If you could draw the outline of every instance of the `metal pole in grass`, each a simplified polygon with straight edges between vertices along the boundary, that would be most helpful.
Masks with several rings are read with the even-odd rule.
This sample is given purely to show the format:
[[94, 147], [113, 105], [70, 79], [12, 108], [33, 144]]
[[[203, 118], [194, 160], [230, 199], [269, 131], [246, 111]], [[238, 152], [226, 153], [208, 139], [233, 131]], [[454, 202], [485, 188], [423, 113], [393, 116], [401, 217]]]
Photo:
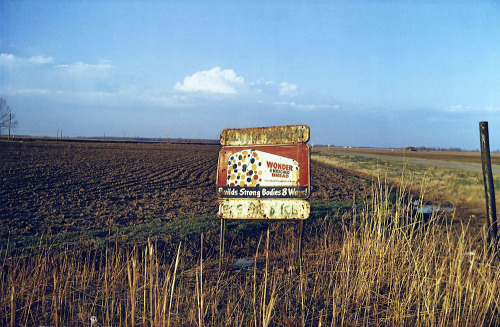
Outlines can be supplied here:
[[304, 222], [302, 219], [299, 223], [299, 229], [298, 246], [298, 250], [299, 268], [301, 272], [302, 270], [302, 265], [303, 261], [302, 260], [302, 248], [303, 236]]
[[225, 236], [225, 231], [226, 219], [222, 218], [221, 219], [221, 224], [220, 239], [219, 258], [219, 267], [221, 263], [222, 263], [224, 255], [224, 246], [225, 240], [224, 242]]
[[498, 234], [496, 210], [495, 195], [493, 178], [491, 164], [489, 140], [488, 122], [484, 121], [479, 123], [480, 131], [481, 153], [484, 186], [485, 190], [488, 230], [488, 240], [489, 244], [494, 246], [494, 250], [497, 250], [498, 240]]

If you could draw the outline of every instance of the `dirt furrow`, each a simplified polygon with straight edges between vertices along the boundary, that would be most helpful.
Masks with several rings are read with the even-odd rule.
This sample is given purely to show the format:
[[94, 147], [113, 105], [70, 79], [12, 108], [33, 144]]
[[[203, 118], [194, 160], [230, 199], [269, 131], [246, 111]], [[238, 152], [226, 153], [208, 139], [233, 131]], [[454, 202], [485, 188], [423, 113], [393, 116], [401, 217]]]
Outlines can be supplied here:
[[[84, 230], [88, 228], [121, 226], [185, 216], [196, 216], [216, 213], [217, 198], [215, 188], [219, 146], [195, 145], [88, 143], [89, 144], [45, 142], [29, 144], [10, 142], [0, 142], [0, 159], [2, 163], [0, 170], [0, 237], [7, 236], [9, 232], [24, 235], [71, 230]], [[311, 162], [312, 191], [311, 201], [352, 201], [354, 195], [363, 197], [367, 184], [346, 176], [331, 168]]]

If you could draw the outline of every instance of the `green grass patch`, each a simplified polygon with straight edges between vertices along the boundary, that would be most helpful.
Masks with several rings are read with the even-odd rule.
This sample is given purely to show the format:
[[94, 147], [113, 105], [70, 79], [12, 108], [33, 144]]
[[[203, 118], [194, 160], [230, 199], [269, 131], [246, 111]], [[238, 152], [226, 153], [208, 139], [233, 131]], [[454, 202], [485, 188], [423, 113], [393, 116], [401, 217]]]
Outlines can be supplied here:
[[[125, 226], [118, 226], [111, 228], [97, 228], [68, 231], [38, 235], [11, 235], [7, 238], [0, 239], [0, 248], [14, 250], [19, 250], [36, 247], [42, 242], [54, 246], [70, 246], [74, 244], [89, 244], [96, 248], [101, 248], [117, 238], [138, 244], [147, 242], [148, 238], [154, 240], [167, 238], [174, 242], [187, 239], [194, 240], [199, 239], [201, 233], [206, 233], [216, 234], [220, 233], [220, 219], [214, 214], [209, 215], [181, 217], [162, 221], [155, 221]], [[353, 209], [352, 202], [335, 201], [331, 202], [311, 201], [311, 217], [306, 221], [306, 225], [314, 225], [323, 218], [336, 219], [344, 213]], [[278, 221], [240, 221], [226, 220], [226, 232], [236, 237], [257, 237], [267, 229], [268, 224], [283, 223]]]

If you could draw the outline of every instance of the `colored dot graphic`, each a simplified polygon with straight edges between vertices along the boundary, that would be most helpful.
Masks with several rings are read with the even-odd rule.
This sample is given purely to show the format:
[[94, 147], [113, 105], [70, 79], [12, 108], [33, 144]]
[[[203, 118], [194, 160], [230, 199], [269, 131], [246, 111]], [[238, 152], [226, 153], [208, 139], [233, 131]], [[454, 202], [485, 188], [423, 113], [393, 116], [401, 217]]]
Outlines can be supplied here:
[[250, 150], [245, 150], [241, 152], [232, 154], [229, 159], [228, 163], [227, 178], [227, 185], [231, 186], [252, 187], [258, 186], [261, 181], [262, 183], [262, 163], [256, 150], [252, 149]]

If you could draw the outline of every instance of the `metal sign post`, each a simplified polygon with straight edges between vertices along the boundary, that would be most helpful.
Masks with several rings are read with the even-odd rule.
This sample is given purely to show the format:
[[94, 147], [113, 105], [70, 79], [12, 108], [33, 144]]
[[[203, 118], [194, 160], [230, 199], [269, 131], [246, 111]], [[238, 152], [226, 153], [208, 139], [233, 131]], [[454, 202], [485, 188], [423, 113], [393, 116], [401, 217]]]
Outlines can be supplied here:
[[225, 220], [300, 221], [300, 234], [298, 244], [300, 264], [302, 260], [302, 243], [303, 221], [310, 216], [310, 206], [307, 200], [310, 195], [310, 154], [309, 147], [305, 144], [310, 138], [310, 128], [305, 125], [289, 125], [258, 128], [226, 129], [221, 132], [220, 144], [224, 146], [219, 153], [219, 157], [216, 189], [219, 200], [218, 217], [222, 219], [221, 226], [220, 261], [224, 254]]

